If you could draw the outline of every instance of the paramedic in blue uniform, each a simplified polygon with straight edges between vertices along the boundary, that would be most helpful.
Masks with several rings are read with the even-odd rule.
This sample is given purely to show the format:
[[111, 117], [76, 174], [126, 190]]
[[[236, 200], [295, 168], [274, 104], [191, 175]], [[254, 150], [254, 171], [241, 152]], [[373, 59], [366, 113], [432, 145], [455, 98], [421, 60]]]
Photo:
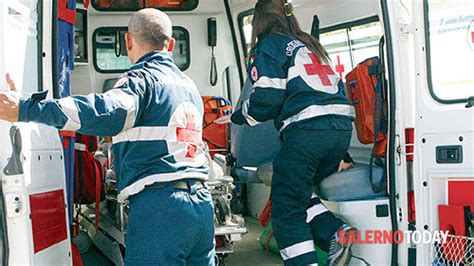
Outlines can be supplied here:
[[[337, 170], [349, 147], [352, 129], [352, 109], [345, 95], [342, 82], [330, 64], [327, 53], [317, 40], [301, 30], [293, 12], [292, 4], [282, 0], [259, 0], [255, 7], [253, 26], [253, 33], [248, 71], [253, 85], [253, 93], [231, 117], [232, 122], [239, 125], [255, 126], [262, 122], [273, 119], [282, 141], [281, 151], [274, 161], [271, 196], [272, 204], [271, 218], [275, 237], [286, 265], [309, 265], [318, 263], [314, 242], [324, 250], [329, 252], [331, 265], [345, 265], [351, 258], [350, 245], [341, 245], [338, 241], [340, 232], [355, 230], [333, 215], [313, 192], [313, 186]], [[218, 122], [226, 123], [225, 118]]]
[[214, 237], [213, 208], [211, 196], [204, 183], [208, 175], [208, 168], [201, 138], [202, 132], [203, 108], [202, 101], [193, 81], [180, 71], [173, 62], [171, 52], [175, 43], [172, 37], [172, 23], [167, 15], [155, 9], [143, 9], [132, 17], [126, 37], [128, 56], [133, 64], [127, 72], [119, 79], [114, 88], [106, 93], [67, 97], [59, 100], [43, 100], [36, 96], [29, 99], [20, 99], [12, 92], [0, 94], [0, 119], [13, 122], [18, 121], [43, 123], [64, 130], [70, 130], [85, 134], [105, 136], [113, 136], [113, 148], [115, 159], [116, 173], [119, 177], [119, 191], [118, 200], [122, 202], [129, 201], [131, 211], [129, 215], [129, 226], [126, 238], [126, 265], [214, 265]]

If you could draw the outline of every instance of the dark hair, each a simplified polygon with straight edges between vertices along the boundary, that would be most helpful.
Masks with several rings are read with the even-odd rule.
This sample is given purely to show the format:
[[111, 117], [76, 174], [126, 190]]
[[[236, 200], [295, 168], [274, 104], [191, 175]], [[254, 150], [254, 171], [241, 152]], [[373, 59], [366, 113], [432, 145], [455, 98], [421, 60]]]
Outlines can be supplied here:
[[260, 40], [266, 36], [272, 34], [288, 36], [296, 39], [300, 41], [322, 62], [329, 63], [329, 59], [326, 51], [317, 39], [302, 30], [295, 16], [290, 11], [290, 14], [285, 14], [289, 11], [285, 9], [286, 0], [259, 0], [255, 7], [255, 11], [252, 26], [253, 24], [253, 29], [251, 43], [251, 50], [254, 49], [258, 39]]

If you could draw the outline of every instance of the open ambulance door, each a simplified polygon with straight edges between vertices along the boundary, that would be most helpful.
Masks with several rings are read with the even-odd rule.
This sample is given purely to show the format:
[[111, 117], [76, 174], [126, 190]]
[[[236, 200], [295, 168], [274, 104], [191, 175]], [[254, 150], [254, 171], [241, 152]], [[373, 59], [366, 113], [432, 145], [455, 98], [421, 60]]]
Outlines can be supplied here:
[[446, 265], [469, 265], [474, 264], [472, 223], [474, 208], [474, 77], [474, 1], [424, 0], [422, 1], [413, 1], [414, 15], [415, 52], [416, 68], [416, 118], [415, 137], [414, 184], [416, 211], [416, 230], [433, 232], [439, 230], [448, 231], [451, 236], [443, 243], [417, 244], [417, 264]]
[[[65, 191], [64, 162], [62, 146], [57, 129], [32, 123], [8, 123], [1, 121], [0, 126], [0, 176], [1, 180], [0, 191], [0, 226], [1, 248], [0, 252], [2, 265], [71, 265], [71, 251]], [[7, 72], [14, 81], [17, 89], [25, 98], [41, 91], [51, 91], [52, 85], [53, 40], [52, 36], [53, 22], [53, 1], [45, 0], [8, 0], [0, 2], [0, 90], [5, 91], [9, 86], [5, 79]]]

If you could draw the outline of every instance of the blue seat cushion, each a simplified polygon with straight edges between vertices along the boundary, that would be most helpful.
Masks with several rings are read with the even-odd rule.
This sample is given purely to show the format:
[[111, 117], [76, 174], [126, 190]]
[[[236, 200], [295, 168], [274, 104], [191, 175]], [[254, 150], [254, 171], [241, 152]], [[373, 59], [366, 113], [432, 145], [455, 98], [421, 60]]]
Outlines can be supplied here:
[[[253, 127], [245, 126], [231, 125], [231, 151], [236, 160], [236, 167], [257, 167], [268, 161], [272, 161], [278, 154], [281, 146], [278, 132], [274, 126], [273, 121], [268, 121]], [[247, 79], [241, 93], [241, 95], [235, 109], [239, 109], [243, 101], [247, 100], [253, 90], [251, 81]]]
[[[338, 173], [334, 173], [315, 186], [315, 193], [321, 198], [328, 201], [349, 201], [369, 199], [381, 198], [387, 196], [387, 192], [385, 191], [378, 193], [374, 192], [370, 183], [369, 176], [369, 167], [365, 165], [356, 165], [355, 168]], [[384, 170], [382, 167], [373, 165], [373, 183], [380, 187], [384, 174]]]

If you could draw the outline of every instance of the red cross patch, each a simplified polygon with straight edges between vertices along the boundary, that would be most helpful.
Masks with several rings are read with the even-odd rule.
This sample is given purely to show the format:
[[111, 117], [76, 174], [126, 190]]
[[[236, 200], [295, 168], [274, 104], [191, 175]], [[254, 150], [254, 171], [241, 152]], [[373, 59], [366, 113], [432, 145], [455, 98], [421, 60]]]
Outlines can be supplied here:
[[342, 80], [343, 78], [343, 73], [345, 72], [345, 68], [344, 64], [341, 64], [340, 56], [338, 54], [337, 59], [337, 65], [335, 66], [337, 74], [338, 72], [340, 77]]
[[308, 52], [308, 54], [312, 62], [312, 64], [305, 64], [304, 67], [308, 75], [318, 75], [321, 80], [321, 81], [324, 86], [333, 86], [330, 79], [329, 80], [329, 75], [335, 75], [334, 71], [332, 70], [331, 66], [327, 65], [322, 65], [319, 59], [312, 52]]
[[197, 148], [201, 141], [201, 132], [199, 128], [195, 126], [194, 119], [194, 115], [188, 114], [186, 114], [186, 127], [184, 128], [176, 128], [176, 134], [178, 143], [179, 142], [183, 142], [187, 143], [187, 151], [186, 158], [194, 158], [196, 154]]
[[[336, 74], [333, 67], [329, 64], [322, 64], [318, 57], [307, 48], [303, 47], [296, 52], [294, 64], [295, 65], [288, 70], [288, 81], [297, 78], [301, 78], [307, 85], [309, 87], [314, 90], [332, 94], [338, 93], [339, 89], [337, 85], [340, 79], [338, 74]], [[341, 66], [340, 66], [338, 71], [342, 71]]]
[[257, 81], [259, 77], [257, 68], [254, 66], [251, 71], [251, 76], [253, 81]]

